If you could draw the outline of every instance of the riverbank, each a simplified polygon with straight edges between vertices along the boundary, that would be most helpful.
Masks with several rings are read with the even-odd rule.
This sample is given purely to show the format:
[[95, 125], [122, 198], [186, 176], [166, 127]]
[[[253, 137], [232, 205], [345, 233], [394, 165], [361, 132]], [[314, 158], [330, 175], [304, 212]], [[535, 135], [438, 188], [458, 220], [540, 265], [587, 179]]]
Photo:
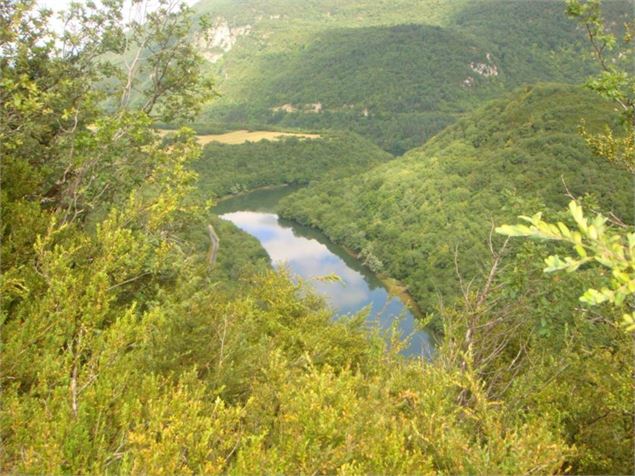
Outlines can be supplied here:
[[[405, 303], [414, 316], [420, 319], [424, 318], [426, 316], [416, 302], [413, 296], [409, 292], [406, 286], [396, 279], [381, 273], [372, 272], [375, 276], [384, 286], [390, 295], [397, 297]], [[351, 249], [333, 240], [331, 240], [343, 249], [349, 255], [362, 263], [360, 256]], [[324, 232], [318, 228], [310, 226], [313, 229], [324, 234]], [[286, 218], [287, 220], [292, 221], [294, 220]]]
[[[336, 245], [349, 256], [366, 268], [368, 272], [373, 274], [378, 281], [379, 280], [390, 296], [398, 297], [404, 304], [419, 321], [426, 316], [416, 302], [414, 298], [409, 292], [406, 286], [396, 279], [381, 273], [377, 273], [373, 272], [364, 265], [358, 254], [353, 250], [328, 238], [332, 243]], [[215, 200], [215, 206], [233, 199], [239, 199], [255, 193], [262, 192], [280, 190], [291, 187], [301, 187], [306, 184], [281, 184], [279, 185], [270, 185], [259, 187], [234, 194], [225, 195]], [[285, 219], [299, 226], [305, 227], [323, 235], [327, 238], [323, 231], [315, 227], [302, 224], [294, 220], [285, 218]]]
[[[422, 329], [418, 310], [406, 296], [403, 287], [398, 287], [395, 280], [389, 281], [389, 286], [366, 266], [353, 253], [332, 242], [323, 233], [294, 222], [286, 221], [277, 215], [276, 206], [280, 197], [289, 191], [283, 190], [256, 192], [236, 200], [226, 201], [214, 211], [224, 220], [230, 221], [237, 227], [256, 238], [267, 253], [274, 267], [288, 270], [292, 280], [310, 281], [312, 292], [323, 297], [335, 317], [356, 315], [366, 309], [368, 324], [392, 333], [396, 325], [401, 338], [408, 340], [403, 355], [432, 357], [434, 345], [430, 333]], [[318, 276], [339, 276], [339, 280], [319, 280]]]

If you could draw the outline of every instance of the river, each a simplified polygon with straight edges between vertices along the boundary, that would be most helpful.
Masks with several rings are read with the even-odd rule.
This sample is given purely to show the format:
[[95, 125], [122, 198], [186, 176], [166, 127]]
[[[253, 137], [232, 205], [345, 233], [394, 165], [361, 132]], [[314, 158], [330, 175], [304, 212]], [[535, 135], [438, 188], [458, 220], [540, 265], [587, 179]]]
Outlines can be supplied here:
[[[408, 356], [430, 358], [433, 351], [432, 340], [427, 332], [417, 329], [416, 320], [413, 314], [399, 297], [390, 295], [383, 283], [364, 265], [318, 231], [281, 218], [276, 214], [276, 206], [281, 198], [297, 189], [297, 187], [283, 187], [267, 190], [259, 190], [222, 201], [213, 210], [217, 214], [258, 239], [271, 258], [274, 267], [286, 266], [292, 275], [310, 283], [317, 293], [322, 294], [337, 316], [354, 314], [369, 306], [368, 323], [388, 330], [397, 319], [402, 339], [410, 335], [410, 341], [402, 353]], [[341, 281], [325, 281], [318, 278], [329, 275], [337, 275]]]

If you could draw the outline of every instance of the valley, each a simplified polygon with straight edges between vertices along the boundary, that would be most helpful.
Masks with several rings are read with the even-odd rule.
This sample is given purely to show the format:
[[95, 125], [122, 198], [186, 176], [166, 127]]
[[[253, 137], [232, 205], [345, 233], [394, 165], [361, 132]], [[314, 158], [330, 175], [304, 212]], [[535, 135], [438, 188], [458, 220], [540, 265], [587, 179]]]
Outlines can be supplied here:
[[333, 311], [335, 316], [354, 315], [368, 309], [367, 319], [370, 327], [376, 326], [388, 332], [394, 323], [398, 321], [398, 338], [410, 341], [402, 351], [404, 355], [414, 358], [421, 357], [430, 358], [433, 352], [432, 339], [425, 331], [418, 331], [414, 315], [397, 296], [392, 296], [382, 282], [369, 270], [343, 249], [328, 240], [323, 234], [297, 224], [278, 219], [277, 210], [280, 199], [294, 192], [294, 188], [284, 188], [252, 192], [223, 202], [214, 208], [214, 212], [222, 219], [232, 223], [245, 232], [257, 238], [270, 257], [275, 267], [287, 270], [292, 277], [307, 282], [312, 291], [325, 298], [328, 305]]
[[[594, 71], [594, 64], [579, 53], [584, 49], [583, 39], [557, 1], [515, 2], [496, 0], [443, 2], [403, 0], [394, 5], [383, 2], [371, 2], [363, 14], [352, 4], [315, 4], [306, 12], [299, 13], [291, 1], [266, 5], [252, 3], [250, 30], [212, 64], [222, 96], [203, 115], [205, 122], [237, 126], [241, 124], [273, 124], [279, 127], [295, 127], [312, 129], [331, 128], [355, 131], [397, 156], [421, 144], [486, 99], [491, 99], [524, 83], [543, 81], [579, 82]], [[231, 7], [230, 3], [212, 2], [206, 11], [232, 25], [245, 25], [244, 12]], [[617, 23], [629, 15], [628, 2], [607, 2], [606, 10]]]
[[482, 273], [490, 257], [487, 240], [493, 224], [511, 220], [529, 207], [565, 206], [568, 192], [577, 195], [592, 187], [599, 206], [623, 217], [632, 217], [632, 185], [630, 177], [590, 157], [576, 130], [582, 117], [587, 121], [587, 127], [597, 127], [612, 114], [608, 103], [577, 88], [553, 84], [541, 84], [517, 90], [506, 98], [491, 102], [446, 129], [423, 146], [367, 172], [347, 179], [318, 183], [287, 198], [281, 205], [281, 216], [320, 228], [332, 239], [360, 254], [374, 271], [383, 272], [405, 283], [421, 308], [430, 312], [440, 299], [450, 299], [460, 294], [455, 259], [469, 279]]
[[174, 0], [71, 2], [57, 15], [32, 0], [15, 0], [0, 8], [0, 472], [8, 474], [401, 475], [634, 474], [635, 201], [635, 7], [632, 0]]

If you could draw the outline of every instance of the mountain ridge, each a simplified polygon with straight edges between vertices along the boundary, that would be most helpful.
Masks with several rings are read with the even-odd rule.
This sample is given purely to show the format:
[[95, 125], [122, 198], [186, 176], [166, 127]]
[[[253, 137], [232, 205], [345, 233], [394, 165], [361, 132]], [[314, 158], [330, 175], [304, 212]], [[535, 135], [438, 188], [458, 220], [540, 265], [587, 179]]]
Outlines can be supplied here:
[[465, 116], [425, 144], [392, 161], [355, 176], [328, 183], [317, 183], [284, 199], [280, 210], [283, 216], [320, 229], [333, 240], [352, 249], [376, 271], [384, 273], [406, 284], [421, 308], [431, 310], [440, 295], [445, 299], [458, 295], [458, 282], [453, 263], [458, 246], [462, 272], [470, 279], [479, 276], [489, 256], [487, 239], [493, 223], [499, 224], [533, 208], [544, 206], [552, 210], [564, 206], [568, 199], [565, 192], [580, 195], [592, 188], [599, 204], [621, 216], [628, 216], [632, 206], [632, 182], [626, 175], [593, 157], [577, 131], [581, 118], [585, 116], [589, 129], [597, 128], [613, 114], [611, 105], [594, 94], [577, 87], [555, 84], [541, 84], [521, 88], [501, 99], [493, 100]]
[[[226, 27], [240, 32], [229, 51], [211, 51], [216, 57], [209, 67], [217, 78], [221, 98], [205, 111], [201, 120], [207, 123], [254, 127], [268, 125], [314, 129], [348, 129], [363, 135], [397, 156], [422, 143], [484, 100], [493, 98], [522, 84], [543, 81], [579, 83], [595, 70], [593, 62], [579, 60], [585, 47], [583, 34], [565, 15], [564, 6], [556, 2], [503, 2], [499, 0], [450, 2], [443, 0], [420, 2], [401, 0], [396, 6], [390, 2], [374, 2], [363, 7], [367, 10], [362, 16], [355, 12], [361, 7], [351, 0], [343, 3], [324, 0], [309, 2], [300, 14], [298, 2], [286, 0], [271, 3], [253, 0], [240, 2], [200, 2], [197, 7], [198, 12], [211, 12], [214, 19], [222, 17]], [[616, 21], [628, 12], [628, 1], [612, 3], [611, 14]]]

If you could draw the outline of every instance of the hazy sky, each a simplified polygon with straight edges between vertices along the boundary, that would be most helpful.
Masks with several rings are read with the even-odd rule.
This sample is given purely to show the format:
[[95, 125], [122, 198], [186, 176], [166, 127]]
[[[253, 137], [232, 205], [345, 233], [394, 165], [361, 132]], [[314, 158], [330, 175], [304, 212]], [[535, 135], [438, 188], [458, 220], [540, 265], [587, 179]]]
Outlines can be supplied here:
[[[73, 0], [38, 0], [38, 4], [43, 7], [50, 8], [56, 10], [60, 10], [65, 8]], [[190, 5], [193, 5], [198, 0], [183, 0]]]
[[[85, 0], [37, 0], [37, 5], [43, 8], [47, 8], [57, 12], [65, 9], [72, 2], [77, 1], [81, 2]], [[137, 17], [139, 16], [134, 14], [134, 10], [129, 10], [130, 0], [125, 0], [124, 15], [124, 19], [131, 17]], [[58, 19], [54, 17], [51, 22], [51, 25], [54, 30], [61, 32], [62, 28], [62, 24]], [[191, 5], [195, 4], [199, 0], [181, 0], [185, 3]], [[150, 10], [152, 4], [156, 4], [156, 0], [146, 0], [150, 6]], [[97, 4], [100, 0], [94, 0]], [[138, 6], [137, 8], [142, 8]]]

